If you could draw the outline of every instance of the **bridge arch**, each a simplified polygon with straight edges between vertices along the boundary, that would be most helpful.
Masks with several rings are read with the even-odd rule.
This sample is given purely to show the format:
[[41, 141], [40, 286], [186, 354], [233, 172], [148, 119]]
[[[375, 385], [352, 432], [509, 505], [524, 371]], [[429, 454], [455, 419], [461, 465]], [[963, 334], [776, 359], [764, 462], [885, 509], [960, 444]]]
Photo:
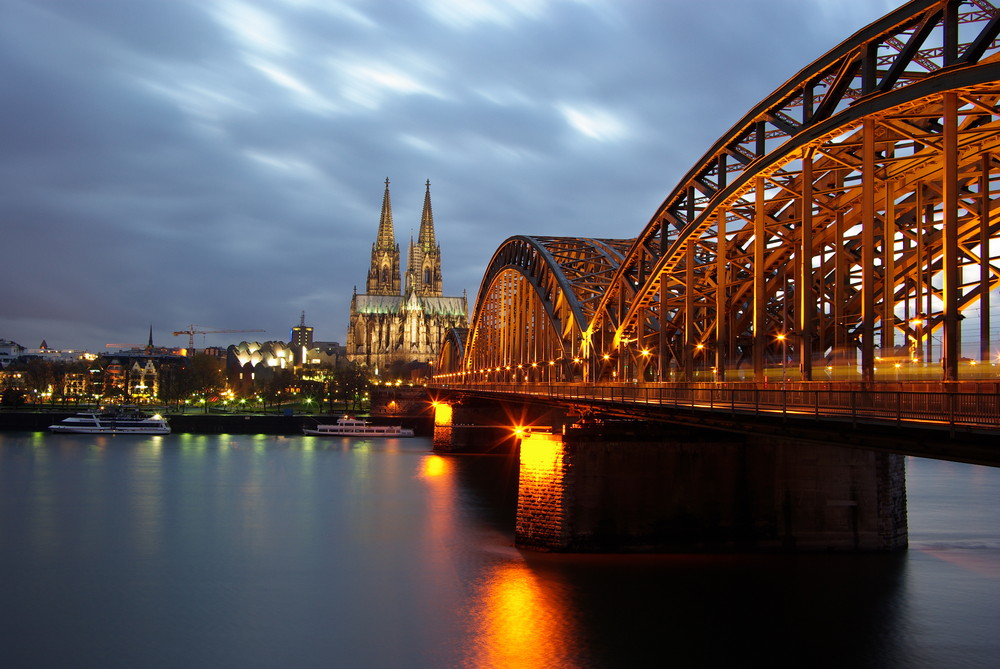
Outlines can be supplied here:
[[593, 316], [596, 307], [632, 240], [515, 236], [506, 240], [495, 253], [483, 278], [465, 345], [459, 357], [457, 344], [443, 347], [438, 373], [470, 380], [559, 380], [573, 378], [583, 368], [577, 357], [582, 333]]
[[966, 312], [979, 308], [974, 360], [990, 361], [990, 293], [1000, 285], [1000, 208], [996, 204], [1000, 183], [1000, 14], [986, 1], [915, 0], [871, 24], [798, 73], [750, 111], [707, 152], [671, 192], [626, 253], [581, 337], [580, 352], [594, 379], [683, 380], [767, 379], [768, 370], [792, 368], [803, 379], [842, 377], [873, 381], [906, 369], [931, 369], [940, 357], [945, 380], [959, 379], [961, 322]]
[[442, 343], [436, 368], [440, 372], [446, 371], [451, 372], [462, 369], [462, 361], [465, 354], [469, 331], [469, 328], [451, 328], [445, 334], [444, 340]]

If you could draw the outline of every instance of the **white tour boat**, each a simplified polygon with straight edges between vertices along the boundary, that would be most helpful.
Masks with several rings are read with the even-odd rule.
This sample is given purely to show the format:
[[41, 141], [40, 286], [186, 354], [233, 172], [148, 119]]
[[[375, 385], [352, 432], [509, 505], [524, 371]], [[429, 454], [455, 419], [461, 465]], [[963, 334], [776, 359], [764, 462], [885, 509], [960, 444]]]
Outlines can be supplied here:
[[304, 427], [303, 431], [306, 435], [323, 436], [358, 436], [381, 437], [414, 437], [414, 431], [397, 425], [393, 426], [387, 425], [374, 425], [364, 420], [344, 416], [338, 419], [335, 424], [320, 424], [313, 427]]
[[80, 413], [66, 418], [56, 424], [48, 426], [50, 430], [54, 432], [90, 434], [170, 434], [170, 428], [165, 418], [158, 414], [152, 415], [133, 409], [109, 410], [105, 409], [96, 411]]

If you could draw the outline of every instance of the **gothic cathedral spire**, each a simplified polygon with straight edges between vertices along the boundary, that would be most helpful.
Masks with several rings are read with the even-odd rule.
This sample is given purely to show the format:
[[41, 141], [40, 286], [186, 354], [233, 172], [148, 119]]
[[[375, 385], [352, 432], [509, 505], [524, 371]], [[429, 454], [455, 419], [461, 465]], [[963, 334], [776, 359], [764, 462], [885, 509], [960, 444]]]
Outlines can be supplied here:
[[427, 179], [424, 203], [419, 234], [416, 248], [416, 252], [410, 262], [415, 264], [410, 267], [416, 278], [416, 292], [421, 295], [438, 297], [442, 296], [441, 254], [440, 246], [436, 243], [430, 193], [430, 183]]
[[[366, 293], [360, 294], [355, 290], [351, 300], [350, 317], [346, 338], [347, 359], [384, 372], [386, 379], [401, 373], [410, 376], [413, 368], [411, 362], [431, 367], [438, 358], [449, 329], [468, 329], [468, 305], [466, 297], [447, 297], [442, 295], [441, 266], [441, 249], [435, 238], [429, 179], [427, 183], [419, 234], [410, 233], [405, 275], [400, 275], [400, 246], [395, 240], [390, 202], [389, 182], [386, 178], [386, 187], [377, 239], [372, 248], [372, 257]], [[405, 283], [405, 293], [400, 291], [401, 278]]]
[[389, 178], [385, 179], [385, 189], [377, 238], [372, 247], [371, 265], [367, 281], [367, 294], [374, 295], [400, 295], [401, 282], [400, 267], [400, 253], [399, 246], [395, 243], [389, 188]]

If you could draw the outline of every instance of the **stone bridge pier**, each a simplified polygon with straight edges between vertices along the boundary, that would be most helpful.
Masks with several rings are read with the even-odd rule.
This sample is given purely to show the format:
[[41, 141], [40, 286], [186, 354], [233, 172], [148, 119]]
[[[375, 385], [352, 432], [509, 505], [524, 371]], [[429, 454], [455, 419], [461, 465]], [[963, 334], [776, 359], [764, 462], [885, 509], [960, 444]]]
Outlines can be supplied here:
[[516, 542], [519, 547], [551, 551], [590, 552], [851, 551], [891, 551], [907, 547], [904, 456], [871, 451], [671, 428], [669, 436], [652, 436], [647, 430], [606, 432], [570, 429], [564, 434], [531, 434], [521, 440]]
[[[581, 427], [568, 424], [564, 411], [550, 407], [477, 401], [437, 408], [434, 449], [440, 452], [508, 452], [518, 448], [519, 466], [515, 543], [519, 548], [563, 552], [892, 551], [907, 548], [905, 459], [902, 455], [641, 421], [607, 421]], [[512, 432], [515, 425], [545, 426], [516, 437]]]

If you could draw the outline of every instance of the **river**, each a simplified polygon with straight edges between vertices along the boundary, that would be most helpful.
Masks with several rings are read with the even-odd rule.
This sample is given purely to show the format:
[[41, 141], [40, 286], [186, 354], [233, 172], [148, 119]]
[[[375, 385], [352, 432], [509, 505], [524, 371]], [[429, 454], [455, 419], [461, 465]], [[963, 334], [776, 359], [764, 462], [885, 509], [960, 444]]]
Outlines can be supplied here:
[[569, 668], [761, 666], [920, 668], [998, 666], [1000, 656], [1000, 469], [910, 458], [907, 464], [910, 550], [886, 555], [565, 555], [522, 552], [512, 547], [517, 464], [505, 455], [433, 455], [428, 438], [357, 440], [331, 438], [178, 434], [160, 437], [103, 437], [0, 432], [0, 665], [7, 669], [60, 667], [197, 668]]

